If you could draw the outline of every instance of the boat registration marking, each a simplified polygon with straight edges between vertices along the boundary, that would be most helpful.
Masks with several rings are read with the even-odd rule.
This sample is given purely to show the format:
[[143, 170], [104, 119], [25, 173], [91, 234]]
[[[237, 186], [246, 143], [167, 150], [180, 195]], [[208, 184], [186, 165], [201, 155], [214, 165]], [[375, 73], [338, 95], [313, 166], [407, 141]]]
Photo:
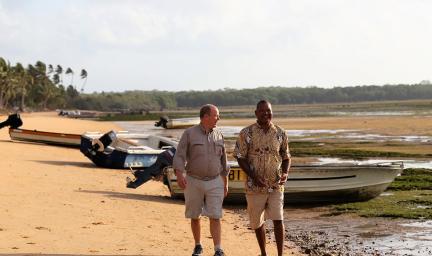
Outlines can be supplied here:
[[230, 172], [228, 177], [229, 181], [245, 181], [247, 179], [247, 175], [239, 168], [232, 168], [230, 171]]

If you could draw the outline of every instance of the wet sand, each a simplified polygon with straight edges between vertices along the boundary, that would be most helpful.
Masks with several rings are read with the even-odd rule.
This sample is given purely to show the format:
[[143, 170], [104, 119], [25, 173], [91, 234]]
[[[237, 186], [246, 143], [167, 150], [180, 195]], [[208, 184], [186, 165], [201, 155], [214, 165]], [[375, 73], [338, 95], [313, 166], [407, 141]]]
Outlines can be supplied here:
[[[427, 231], [428, 227], [424, 228], [408, 227], [404, 225], [418, 221], [412, 220], [381, 218], [363, 218], [352, 215], [326, 216], [329, 212], [328, 207], [299, 206], [287, 205], [284, 210], [288, 241], [293, 241], [306, 252], [310, 255], [432, 255], [429, 245], [432, 240], [431, 232]], [[417, 135], [429, 136], [432, 129], [432, 117], [424, 116], [420, 117], [392, 116], [390, 117], [356, 117], [342, 118], [338, 117], [314, 118], [291, 118], [275, 119], [274, 122], [289, 130], [317, 130], [322, 129], [335, 130], [340, 129], [357, 130], [366, 134], [371, 133], [399, 136]], [[154, 127], [151, 121], [139, 122], [119, 123], [120, 126], [137, 131], [143, 131], [160, 134], [166, 136], [177, 138], [181, 135], [182, 130], [168, 130]], [[218, 123], [222, 129], [229, 127], [242, 127], [253, 123], [254, 119], [223, 119]], [[296, 158], [293, 160], [297, 165], [300, 161], [307, 162], [314, 159]], [[430, 148], [430, 143], [426, 143], [426, 147]]]
[[[168, 189], [160, 182], [152, 181], [135, 190], [125, 188], [125, 177], [129, 175], [128, 171], [97, 168], [76, 149], [30, 143], [11, 141], [6, 127], [0, 131], [0, 254], [19, 254], [124, 255], [190, 255], [193, 243], [188, 221], [184, 217], [184, 202], [170, 199]], [[244, 206], [227, 207], [223, 221], [223, 246], [228, 255], [259, 255], [259, 249], [252, 231], [248, 229]], [[73, 119], [58, 116], [54, 113], [34, 113], [22, 115], [24, 129], [34, 129], [46, 131], [73, 133], [82, 133], [86, 131], [107, 131], [111, 129], [121, 129], [113, 123]], [[204, 217], [202, 228], [202, 240], [206, 255], [213, 255], [212, 243], [208, 227], [208, 220]], [[291, 242], [287, 242], [287, 255], [300, 255]], [[276, 255], [275, 243], [268, 245], [269, 255]], [[1, 116], [1, 121], [7, 117]]]
[[[306, 130], [329, 129], [337, 129], [358, 130], [367, 131], [367, 133], [386, 135], [425, 135], [432, 136], [432, 116], [352, 116], [350, 117], [318, 117], [296, 118], [280, 118], [274, 117], [273, 122], [289, 130]], [[222, 119], [218, 124], [222, 126], [243, 126], [251, 124], [254, 120], [250, 118], [248, 119]]]

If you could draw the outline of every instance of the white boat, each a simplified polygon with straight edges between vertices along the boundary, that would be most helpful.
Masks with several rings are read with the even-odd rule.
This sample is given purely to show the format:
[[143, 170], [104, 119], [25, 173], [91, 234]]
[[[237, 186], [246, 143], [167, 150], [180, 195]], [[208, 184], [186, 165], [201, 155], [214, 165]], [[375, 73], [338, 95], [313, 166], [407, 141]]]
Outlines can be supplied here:
[[[361, 165], [293, 165], [290, 170], [288, 179], [285, 185], [285, 202], [301, 203], [322, 202], [339, 202], [362, 201], [371, 199], [380, 195], [403, 169], [403, 162], [390, 162], [388, 163]], [[245, 201], [244, 190], [246, 175], [239, 167], [237, 163], [233, 163], [231, 169], [229, 177], [229, 193], [226, 199], [228, 201]], [[177, 198], [183, 197], [183, 190], [177, 185], [175, 173], [172, 168], [168, 168], [167, 175], [168, 186], [172, 197]]]
[[[51, 132], [35, 130], [24, 129], [16, 128], [9, 128], [9, 134], [12, 140], [32, 142], [55, 145], [73, 147], [80, 147], [81, 143], [81, 139], [82, 135], [79, 134], [62, 133], [58, 132]], [[142, 134], [136, 133], [130, 133], [126, 131], [120, 131], [116, 132], [116, 136], [126, 142], [131, 146], [137, 146], [140, 140], [143, 140], [148, 137]], [[88, 137], [98, 138], [103, 135], [103, 133], [97, 132], [87, 132], [83, 134]]]
[[179, 118], [171, 119], [167, 117], [160, 117], [160, 120], [154, 124], [157, 127], [162, 127], [168, 129], [182, 129], [190, 127], [196, 125], [200, 123], [200, 118], [198, 117], [184, 118]]
[[141, 169], [149, 167], [155, 163], [159, 155], [169, 148], [176, 148], [178, 143], [172, 139], [160, 136], [137, 134], [133, 134], [126, 132], [117, 132], [111, 131], [105, 134], [97, 132], [88, 132], [81, 135], [80, 151], [94, 163], [98, 166], [106, 168], [123, 169], [129, 169], [133, 168], [137, 169]]

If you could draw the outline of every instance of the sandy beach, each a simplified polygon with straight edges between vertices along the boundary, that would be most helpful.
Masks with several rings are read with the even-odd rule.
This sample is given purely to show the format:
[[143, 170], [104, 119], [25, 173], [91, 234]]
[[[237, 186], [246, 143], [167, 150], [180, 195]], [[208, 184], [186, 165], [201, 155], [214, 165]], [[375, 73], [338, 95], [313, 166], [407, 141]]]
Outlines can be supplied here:
[[[0, 254], [55, 254], [88, 255], [190, 255], [193, 245], [193, 240], [189, 226], [189, 221], [184, 218], [184, 202], [170, 199], [168, 189], [160, 182], [152, 181], [135, 190], [127, 189], [124, 184], [128, 171], [98, 168], [76, 149], [22, 142], [15, 142], [10, 140], [7, 127], [0, 131]], [[223, 247], [228, 255], [259, 255], [259, 249], [252, 231], [248, 230], [246, 214], [244, 206], [227, 206], [223, 220]], [[51, 113], [21, 114], [24, 124], [21, 128], [57, 132], [76, 133], [80, 134], [86, 131], [106, 131], [119, 128], [112, 123], [64, 118]], [[205, 255], [213, 255], [213, 247], [208, 228], [208, 220], [203, 217], [202, 238]], [[301, 255], [292, 244], [287, 242], [286, 255]], [[268, 255], [276, 255], [275, 243], [268, 246]], [[0, 116], [0, 120], [5, 120], [6, 116]]]

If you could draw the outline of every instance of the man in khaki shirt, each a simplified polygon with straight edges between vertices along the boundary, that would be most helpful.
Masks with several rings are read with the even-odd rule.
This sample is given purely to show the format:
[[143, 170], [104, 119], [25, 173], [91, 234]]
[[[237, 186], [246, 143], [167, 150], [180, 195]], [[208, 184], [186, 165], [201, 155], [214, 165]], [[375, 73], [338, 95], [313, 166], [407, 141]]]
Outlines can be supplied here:
[[228, 192], [228, 178], [229, 170], [223, 136], [220, 131], [216, 128], [216, 124], [219, 119], [219, 112], [216, 106], [208, 104], [203, 106], [200, 111], [200, 124], [190, 128], [186, 129], [181, 138], [173, 161], [173, 166], [176, 171], [177, 181], [178, 185], [184, 189], [185, 203], [186, 208], [185, 213], [186, 218], [191, 218], [191, 227], [195, 243], [195, 247], [192, 256], [202, 255], [203, 251], [200, 238], [200, 215], [208, 216], [210, 220], [210, 232], [212, 236], [215, 250], [215, 256], [223, 256], [224, 253], [221, 247], [221, 230], [222, 206], [223, 200]]

